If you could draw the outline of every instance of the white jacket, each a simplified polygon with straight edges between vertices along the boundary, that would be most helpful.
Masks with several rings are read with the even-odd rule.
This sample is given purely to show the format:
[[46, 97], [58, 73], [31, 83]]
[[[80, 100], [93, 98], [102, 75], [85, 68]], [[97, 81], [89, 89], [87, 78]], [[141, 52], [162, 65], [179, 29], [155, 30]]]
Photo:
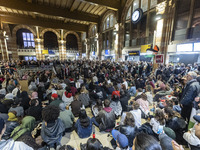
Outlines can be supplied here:
[[66, 97], [65, 92], [63, 92], [62, 100], [68, 107], [70, 105], [73, 100], [73, 96], [69, 97], [71, 98]]
[[196, 146], [200, 145], [200, 140], [195, 134], [195, 130], [194, 129], [190, 129], [191, 133], [188, 132], [184, 133], [183, 138], [191, 145]]
[[34, 149], [30, 147], [24, 143], [23, 142], [15, 141], [11, 139], [7, 140], [1, 140], [0, 143], [0, 150], [32, 150]]

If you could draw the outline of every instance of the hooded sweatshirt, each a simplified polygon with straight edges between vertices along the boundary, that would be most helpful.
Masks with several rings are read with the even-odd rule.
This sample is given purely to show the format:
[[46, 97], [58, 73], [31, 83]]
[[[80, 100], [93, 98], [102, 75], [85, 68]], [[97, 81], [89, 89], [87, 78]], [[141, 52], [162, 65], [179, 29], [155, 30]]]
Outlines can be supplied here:
[[13, 138], [13, 140], [16, 140], [20, 137], [27, 132], [31, 132], [34, 128], [35, 124], [35, 118], [31, 116], [27, 116], [23, 118], [22, 123], [21, 125], [16, 127], [13, 131], [11, 135], [11, 138]]
[[45, 142], [49, 145], [52, 146], [56, 143], [58, 145], [59, 145], [62, 137], [62, 135], [65, 129], [65, 125], [64, 124], [61, 120], [61, 119], [58, 118], [54, 123], [48, 123], [46, 127], [45, 122], [42, 123], [41, 134], [41, 136], [44, 142]]

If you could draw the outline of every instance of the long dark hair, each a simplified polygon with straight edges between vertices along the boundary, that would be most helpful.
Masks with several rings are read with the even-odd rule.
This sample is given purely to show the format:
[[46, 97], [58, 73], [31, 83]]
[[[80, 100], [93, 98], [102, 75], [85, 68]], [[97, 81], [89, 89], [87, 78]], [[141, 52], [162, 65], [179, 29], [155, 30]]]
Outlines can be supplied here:
[[90, 123], [90, 121], [87, 115], [85, 110], [84, 109], [80, 111], [79, 116], [80, 121], [81, 125], [81, 126], [86, 127], [88, 127]]
[[103, 150], [103, 147], [101, 143], [98, 139], [94, 138], [89, 138], [87, 142], [87, 148], [85, 149], [90, 150]]
[[159, 143], [154, 137], [144, 133], [141, 133], [137, 135], [135, 139], [135, 145], [134, 143], [135, 147], [135, 150], [162, 150], [162, 149]]

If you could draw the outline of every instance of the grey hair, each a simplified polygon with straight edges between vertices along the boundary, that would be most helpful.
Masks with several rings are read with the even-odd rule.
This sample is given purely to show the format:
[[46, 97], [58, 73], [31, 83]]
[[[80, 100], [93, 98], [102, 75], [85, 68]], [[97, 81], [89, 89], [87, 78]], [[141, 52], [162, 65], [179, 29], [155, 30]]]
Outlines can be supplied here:
[[195, 71], [191, 71], [187, 73], [194, 79], [198, 78], [197, 77], [197, 73], [193, 72]]

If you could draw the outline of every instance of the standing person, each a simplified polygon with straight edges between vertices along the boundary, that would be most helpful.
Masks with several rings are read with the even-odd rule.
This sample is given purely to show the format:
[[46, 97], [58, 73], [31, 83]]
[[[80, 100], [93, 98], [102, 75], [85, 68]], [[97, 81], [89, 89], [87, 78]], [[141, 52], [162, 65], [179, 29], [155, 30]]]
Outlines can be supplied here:
[[190, 118], [190, 116], [192, 108], [192, 103], [197, 96], [200, 91], [200, 85], [198, 81], [197, 83], [196, 77], [197, 79], [197, 74], [194, 72], [189, 72], [187, 75], [187, 82], [186, 86], [183, 91], [180, 103], [181, 103], [182, 108], [181, 115], [183, 118], [189, 122]]

